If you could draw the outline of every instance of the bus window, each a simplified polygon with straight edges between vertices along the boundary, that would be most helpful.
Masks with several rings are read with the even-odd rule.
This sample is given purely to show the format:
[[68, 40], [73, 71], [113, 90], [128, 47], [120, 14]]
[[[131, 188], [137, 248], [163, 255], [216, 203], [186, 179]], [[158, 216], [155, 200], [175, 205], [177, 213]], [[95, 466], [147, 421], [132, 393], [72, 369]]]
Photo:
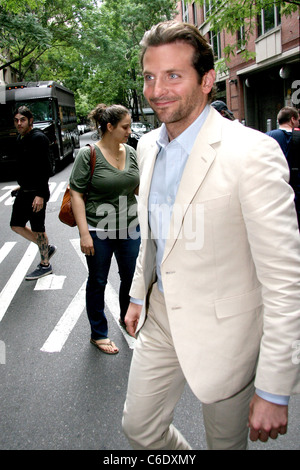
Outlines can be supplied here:
[[17, 103], [18, 107], [21, 106], [25, 106], [29, 108], [33, 114], [34, 116], [34, 121], [37, 122], [45, 122], [52, 121], [53, 117], [52, 112], [52, 108], [51, 103], [49, 100], [37, 101], [31, 100], [29, 101], [19, 102]]
[[13, 168], [15, 160], [14, 144], [17, 134], [13, 121], [13, 111], [17, 108], [23, 105], [28, 107], [34, 115], [34, 126], [42, 130], [48, 136], [50, 143], [50, 151], [52, 171], [54, 174], [61, 161], [67, 157], [75, 158], [75, 150], [80, 147], [79, 135], [76, 116], [74, 94], [69, 90], [61, 85], [51, 81], [45, 82], [25, 82], [6, 85], [5, 104], [0, 104], [0, 164], [1, 168], [9, 167]]

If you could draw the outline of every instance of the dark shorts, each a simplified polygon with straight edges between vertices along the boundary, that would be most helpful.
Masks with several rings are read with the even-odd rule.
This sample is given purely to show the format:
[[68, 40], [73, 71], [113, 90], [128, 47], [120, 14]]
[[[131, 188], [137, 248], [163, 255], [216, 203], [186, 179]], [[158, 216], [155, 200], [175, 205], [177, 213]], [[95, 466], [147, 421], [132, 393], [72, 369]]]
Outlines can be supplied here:
[[12, 212], [10, 223], [10, 226], [25, 227], [29, 220], [32, 231], [41, 233], [45, 232], [45, 221], [46, 209], [47, 203], [44, 203], [44, 207], [38, 212], [33, 212], [32, 205], [33, 201], [36, 196], [36, 192], [25, 192], [21, 190], [16, 197], [13, 207]]

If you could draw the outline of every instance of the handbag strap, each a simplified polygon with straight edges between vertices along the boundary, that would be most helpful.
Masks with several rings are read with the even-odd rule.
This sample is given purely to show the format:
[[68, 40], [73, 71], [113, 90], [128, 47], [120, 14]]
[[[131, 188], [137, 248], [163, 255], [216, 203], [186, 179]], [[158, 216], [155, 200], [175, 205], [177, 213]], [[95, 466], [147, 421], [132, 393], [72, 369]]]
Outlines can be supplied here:
[[96, 161], [96, 155], [95, 146], [90, 144], [88, 144], [86, 145], [90, 147], [90, 153], [91, 151], [90, 157], [90, 161], [91, 171], [90, 182], [91, 180], [94, 172]]

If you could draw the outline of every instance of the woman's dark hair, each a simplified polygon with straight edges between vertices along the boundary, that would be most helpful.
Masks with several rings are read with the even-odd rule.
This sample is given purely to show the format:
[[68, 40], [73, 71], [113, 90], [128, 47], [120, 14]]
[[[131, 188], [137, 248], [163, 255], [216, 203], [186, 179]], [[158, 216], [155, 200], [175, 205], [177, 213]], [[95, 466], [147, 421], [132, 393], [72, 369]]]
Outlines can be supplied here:
[[14, 112], [13, 117], [17, 116], [16, 115], [16, 114], [20, 114], [28, 118], [28, 120], [33, 119], [33, 115], [29, 108], [25, 106], [19, 106]]
[[[194, 52], [192, 64], [199, 76], [199, 83], [201, 83], [204, 75], [210, 70], [214, 69], [214, 56], [212, 48], [195, 26], [187, 23], [181, 23], [174, 21], [166, 21], [153, 26], [150, 30], [146, 32], [140, 44], [142, 48], [141, 53], [141, 64], [143, 69], [143, 61], [145, 53], [148, 47], [157, 46], [179, 42], [184, 42], [192, 46], [194, 50]], [[213, 92], [210, 92], [209, 98], [211, 101]]]
[[125, 116], [130, 114], [127, 108], [121, 105], [115, 105], [108, 106], [104, 104], [98, 104], [94, 110], [90, 113], [88, 117], [94, 121], [98, 129], [99, 127], [103, 136], [107, 130], [107, 126], [109, 123], [113, 126], [116, 127], [118, 124]]

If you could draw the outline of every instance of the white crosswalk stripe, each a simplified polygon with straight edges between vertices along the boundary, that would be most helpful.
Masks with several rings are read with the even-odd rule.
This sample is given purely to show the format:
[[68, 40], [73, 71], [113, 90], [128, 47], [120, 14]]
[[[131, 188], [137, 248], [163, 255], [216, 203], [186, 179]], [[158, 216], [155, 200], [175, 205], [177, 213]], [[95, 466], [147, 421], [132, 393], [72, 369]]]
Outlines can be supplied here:
[[[46, 341], [41, 348], [41, 351], [51, 353], [60, 352], [65, 344], [85, 308], [85, 290], [86, 280], [84, 282], [74, 297]], [[0, 323], [3, 318], [13, 299], [19, 287], [38, 252], [37, 245], [31, 242], [25, 253], [4, 287], [0, 293]], [[106, 287], [105, 296], [105, 303], [125, 338], [129, 348], [133, 349], [135, 344], [135, 339], [128, 335], [119, 324], [119, 306], [118, 295], [112, 285], [108, 282]], [[53, 274], [37, 280], [35, 284], [34, 291], [47, 290], [62, 290], [66, 276], [58, 276]], [[5, 259], [11, 253], [17, 242], [6, 242], [0, 249], [0, 265]], [[80, 249], [80, 239], [72, 239], [70, 241], [77, 254], [87, 269], [85, 258]]]
[[60, 352], [81, 315], [85, 307], [85, 289], [86, 281], [85, 281], [71, 302], [61, 318], [48, 338], [40, 350], [42, 351], [51, 353], [56, 352]]
[[0, 294], [0, 322], [5, 314], [13, 298], [25, 276], [34, 259], [36, 255], [38, 250], [37, 245], [31, 243], [25, 253], [22, 259], [17, 266], [5, 286], [2, 290]]
[[[119, 306], [118, 295], [112, 286], [109, 281], [106, 286], [105, 295], [105, 302], [117, 323], [118, 325], [119, 319]], [[80, 248], [80, 239], [74, 239], [70, 240], [75, 250], [82, 261], [85, 267], [87, 267], [85, 257]], [[135, 339], [130, 336], [126, 334], [126, 333], [121, 326], [120, 328], [130, 348], [134, 349]]]

